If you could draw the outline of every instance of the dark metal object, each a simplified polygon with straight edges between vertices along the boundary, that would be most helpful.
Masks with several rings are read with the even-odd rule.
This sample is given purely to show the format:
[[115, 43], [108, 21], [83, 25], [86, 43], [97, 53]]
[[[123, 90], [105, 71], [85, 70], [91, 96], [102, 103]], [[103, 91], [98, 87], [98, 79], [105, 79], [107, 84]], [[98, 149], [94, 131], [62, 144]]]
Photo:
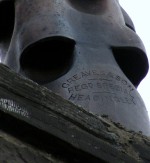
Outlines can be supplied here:
[[[6, 44], [5, 48], [1, 46], [4, 63], [17, 72], [45, 86], [56, 93], [78, 105], [80, 105], [90, 112], [100, 115], [108, 115], [113, 121], [118, 122], [124, 125], [128, 128], [137, 131], [141, 131], [145, 134], [149, 135], [149, 121], [147, 112], [143, 102], [136, 89], [137, 86], [147, 73], [148, 67], [148, 62], [143, 45], [141, 41], [134, 31], [134, 27], [132, 22], [124, 10], [120, 6], [117, 0], [62, 0], [16, 0], [13, 7], [13, 1], [7, 1], [15, 11], [15, 21], [14, 30], [8, 30], [13, 31], [13, 35], [10, 34], [7, 38], [2, 40], [0, 45]], [[7, 54], [5, 55], [8, 46], [9, 48]], [[1, 5], [7, 2], [1, 1]]]

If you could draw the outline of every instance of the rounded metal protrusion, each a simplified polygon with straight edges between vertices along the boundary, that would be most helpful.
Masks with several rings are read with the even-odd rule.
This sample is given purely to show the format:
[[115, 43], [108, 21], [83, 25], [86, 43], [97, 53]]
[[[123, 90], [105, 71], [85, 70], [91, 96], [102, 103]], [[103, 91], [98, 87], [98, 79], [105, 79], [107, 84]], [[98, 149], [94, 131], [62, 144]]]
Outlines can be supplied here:
[[77, 10], [83, 12], [96, 15], [104, 12], [105, 10], [106, 12], [107, 6], [107, 0], [91, 0], [93, 1], [89, 0], [84, 1], [86, 0], [67, 0], [70, 5]]

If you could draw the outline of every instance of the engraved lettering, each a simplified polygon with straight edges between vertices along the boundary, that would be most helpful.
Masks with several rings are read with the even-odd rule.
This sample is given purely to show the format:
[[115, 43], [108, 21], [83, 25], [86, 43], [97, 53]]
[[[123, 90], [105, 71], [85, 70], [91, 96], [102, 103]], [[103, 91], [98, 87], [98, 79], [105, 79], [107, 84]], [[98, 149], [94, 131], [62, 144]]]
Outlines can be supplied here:
[[120, 76], [116, 76], [116, 78], [119, 82], [121, 79], [121, 77]]
[[68, 88], [70, 85], [66, 83], [63, 83], [62, 86], [64, 88]]
[[99, 95], [94, 95], [93, 98], [94, 101], [99, 101]]
[[73, 87], [69, 87], [71, 88], [68, 88], [68, 92], [71, 93], [73, 93], [74, 92]]
[[96, 70], [92, 70], [93, 75], [99, 75]]
[[70, 83], [71, 83], [75, 81], [74, 79], [70, 78], [66, 81]]
[[105, 90], [108, 90], [108, 84], [106, 83], [102, 83], [103, 86]]
[[86, 77], [91, 75], [90, 71], [88, 72], [84, 71], [86, 72], [81, 72], [82, 77]]
[[81, 76], [80, 78], [77, 74], [72, 77], [76, 80], [82, 79], [81, 78]]
[[70, 95], [69, 100], [73, 101], [74, 100], [76, 99], [77, 95], [75, 94], [71, 94], [71, 97]]
[[83, 101], [85, 98], [85, 96], [84, 95], [80, 95], [79, 93], [77, 100], [79, 101]]
[[69, 100], [74, 101], [74, 100], [83, 101], [88, 101], [86, 100], [90, 101], [90, 95], [76, 94], [72, 94], [69, 98]]
[[90, 102], [90, 95], [86, 96], [85, 100], [89, 100]]
[[83, 89], [88, 89], [88, 88], [87, 84], [82, 84], [81, 87]]
[[81, 89], [80, 85], [76, 85], [75, 88], [76, 91], [80, 91]]
[[93, 88], [93, 84], [92, 83], [88, 83], [89, 88]]
[[122, 83], [125, 85], [127, 85], [127, 81], [126, 80], [122, 80]]
[[116, 86], [117, 85], [114, 86], [113, 84], [109, 84], [109, 88], [112, 90], [114, 90]]
[[103, 88], [102, 87], [101, 83], [97, 83], [97, 87], [99, 88]]
[[112, 96], [105, 96], [107, 95], [104, 96], [105, 102], [114, 102]]
[[[134, 97], [132, 95], [131, 91], [133, 91], [134, 87], [126, 80], [122, 77], [117, 74], [115, 74], [111, 72], [92, 70], [86, 70], [88, 71], [83, 71], [73, 75], [73, 76], [69, 78], [62, 84], [62, 88], [64, 88], [68, 90], [69, 95], [68, 99], [73, 101], [75, 100], [77, 101], [92, 100], [99, 103], [103, 103], [103, 104], [108, 102], [117, 103], [135, 104], [134, 100], [133, 102]], [[92, 95], [93, 93], [99, 91], [100, 94], [101, 92], [101, 95]], [[3, 104], [7, 107], [7, 102]], [[89, 95], [83, 95], [85, 94], [83, 93], [87, 94]], [[82, 93], [80, 94], [77, 93]]]

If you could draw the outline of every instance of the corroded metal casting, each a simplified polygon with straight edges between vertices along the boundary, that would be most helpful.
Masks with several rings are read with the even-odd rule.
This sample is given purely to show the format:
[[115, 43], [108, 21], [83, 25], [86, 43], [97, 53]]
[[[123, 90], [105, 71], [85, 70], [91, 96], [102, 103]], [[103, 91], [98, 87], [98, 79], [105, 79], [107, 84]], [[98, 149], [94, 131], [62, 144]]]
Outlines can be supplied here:
[[149, 121], [147, 112], [144, 104], [136, 89], [141, 80], [144, 78], [148, 70], [148, 62], [143, 44], [136, 33], [132, 22], [128, 15], [120, 6], [117, 0], [29, 0], [12, 0], [4, 1], [0, 0], [0, 15], [2, 26], [0, 26], [0, 33], [1, 37], [0, 46], [0, 51], [2, 58], [2, 62], [17, 72], [48, 88], [63, 97], [82, 107], [88, 111], [98, 115], [108, 115], [110, 119], [121, 124], [130, 129], [137, 131], [141, 131], [145, 134], [149, 135]]

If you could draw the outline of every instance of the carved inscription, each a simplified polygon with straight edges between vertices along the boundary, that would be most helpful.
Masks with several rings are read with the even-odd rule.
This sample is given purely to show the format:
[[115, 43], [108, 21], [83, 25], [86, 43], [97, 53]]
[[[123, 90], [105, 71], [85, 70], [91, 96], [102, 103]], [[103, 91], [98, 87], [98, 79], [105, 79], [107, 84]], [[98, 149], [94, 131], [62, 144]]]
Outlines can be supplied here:
[[77, 81], [87, 78], [90, 81], [99, 81], [97, 80], [112, 82], [113, 80], [116, 81], [124, 86], [125, 86], [132, 91], [133, 90], [134, 90], [133, 86], [129, 83], [127, 83], [129, 82], [118, 75], [115, 74], [111, 72], [103, 72], [103, 71], [98, 73], [96, 70], [90, 70], [92, 71], [87, 71], [81, 72], [78, 74], [73, 75], [71, 78], [67, 79], [67, 81], [62, 84], [63, 89], [64, 88], [67, 88], [71, 86], [71, 84], [73, 84]]
[[[95, 92], [90, 95], [78, 94], [71, 94], [69, 98], [70, 101], [91, 101], [91, 100], [95, 102], [97, 102], [101, 104], [107, 104], [107, 102], [112, 102], [112, 103], [116, 102], [117, 103], [132, 104], [136, 104], [133, 98], [125, 97], [120, 97], [115, 94], [111, 94], [108, 92], [109, 93], [105, 92], [99, 92], [95, 93]], [[102, 94], [104, 95], [101, 95]]]
[[24, 117], [29, 118], [29, 114], [27, 110], [24, 108], [19, 106], [15, 101], [7, 99], [1, 98], [0, 99], [0, 105], [4, 111], [7, 111], [15, 113]]
[[109, 103], [113, 102], [114, 103], [133, 104], [135, 105], [136, 103], [132, 94], [134, 90], [134, 88], [127, 80], [122, 77], [111, 72], [106, 72], [103, 71], [99, 72], [95, 70], [89, 70], [91, 71], [86, 71], [76, 74], [69, 78], [63, 83], [62, 84], [62, 88], [67, 90], [68, 94], [69, 94], [68, 99], [72, 101], [91, 101], [91, 100], [97, 103], [102, 103], [104, 104], [109, 102]]

